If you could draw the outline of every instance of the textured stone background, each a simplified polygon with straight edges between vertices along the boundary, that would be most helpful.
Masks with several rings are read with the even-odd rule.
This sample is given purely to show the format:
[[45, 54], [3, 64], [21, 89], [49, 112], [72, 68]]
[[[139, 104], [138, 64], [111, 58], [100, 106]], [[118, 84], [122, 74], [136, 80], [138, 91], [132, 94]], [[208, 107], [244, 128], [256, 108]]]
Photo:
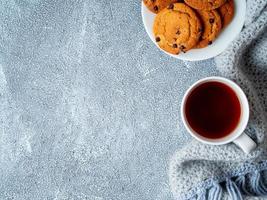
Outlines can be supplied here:
[[108, 200], [112, 199], [164, 200], [172, 198], [168, 183], [168, 162], [171, 155], [189, 139], [180, 122], [179, 105], [183, 94], [188, 86], [199, 78], [215, 73], [214, 68], [206, 62], [201, 62], [193, 68], [187, 64], [163, 54], [152, 44], [143, 27], [140, 12], [140, 1], [132, 0], [122, 1], [90, 0], [86, 1], [24, 0], [0, 0], [0, 199], [71, 199]]

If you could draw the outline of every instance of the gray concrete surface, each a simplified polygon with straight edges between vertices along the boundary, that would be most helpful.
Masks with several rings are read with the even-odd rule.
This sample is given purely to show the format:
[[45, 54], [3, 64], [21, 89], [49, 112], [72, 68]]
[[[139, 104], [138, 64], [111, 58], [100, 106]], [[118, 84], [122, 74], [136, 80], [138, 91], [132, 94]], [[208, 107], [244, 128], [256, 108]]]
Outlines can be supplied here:
[[208, 62], [201, 62], [193, 68], [182, 62], [164, 54], [152, 44], [143, 27], [140, 11], [140, 1], [118, 1], [90, 0], [86, 1], [52, 0], [0, 0], [0, 199], [78, 199], [101, 200], [167, 200], [172, 198], [169, 188], [167, 175], [169, 158], [173, 153], [190, 139], [181, 124], [179, 114], [179, 105], [183, 94], [188, 86], [196, 80], [205, 76], [207, 72], [215, 74], [214, 70]]

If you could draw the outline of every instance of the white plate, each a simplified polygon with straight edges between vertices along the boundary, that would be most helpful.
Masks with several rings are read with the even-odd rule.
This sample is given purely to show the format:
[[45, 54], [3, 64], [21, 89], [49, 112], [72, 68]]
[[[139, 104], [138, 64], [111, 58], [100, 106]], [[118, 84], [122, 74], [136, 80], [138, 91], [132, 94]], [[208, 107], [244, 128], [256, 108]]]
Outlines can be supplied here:
[[[246, 5], [246, 1], [244, 0], [234, 0], [235, 2], [235, 14], [232, 21], [220, 34], [214, 41], [213, 44], [201, 49], [192, 49], [185, 53], [181, 53], [178, 55], [174, 55], [167, 52], [161, 49], [162, 51], [171, 56], [180, 59], [184, 60], [193, 61], [208, 59], [216, 56], [225, 50], [229, 44], [233, 41], [240, 32], [243, 26], [245, 18]], [[154, 43], [154, 44], [158, 46], [155, 41], [155, 38], [153, 32], [153, 25], [154, 19], [156, 15], [147, 9], [143, 2], [141, 8], [143, 23], [148, 34], [150, 38]]]

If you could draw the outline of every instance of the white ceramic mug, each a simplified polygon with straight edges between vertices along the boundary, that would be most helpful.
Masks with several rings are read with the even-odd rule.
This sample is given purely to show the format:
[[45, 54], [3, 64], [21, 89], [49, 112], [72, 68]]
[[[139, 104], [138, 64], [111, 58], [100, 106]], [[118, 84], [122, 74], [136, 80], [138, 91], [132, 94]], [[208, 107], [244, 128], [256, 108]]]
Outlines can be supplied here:
[[[246, 153], [248, 153], [252, 151], [256, 147], [256, 143], [248, 136], [244, 133], [244, 131], [247, 125], [249, 118], [249, 106], [248, 101], [246, 96], [242, 90], [237, 84], [230, 80], [222, 77], [208, 77], [200, 80], [193, 84], [186, 92], [183, 98], [181, 106], [181, 112], [182, 120], [187, 130], [193, 137], [202, 142], [208, 144], [215, 145], [219, 145], [226, 144], [232, 142], [233, 142], [237, 145]], [[209, 82], [214, 82], [214, 81], [223, 83], [224, 84], [230, 87], [236, 94], [239, 100], [241, 107], [241, 114], [239, 122], [235, 129], [225, 137], [216, 139], [212, 139], [204, 137], [199, 134], [192, 129], [186, 118], [185, 111], [185, 106], [187, 99], [189, 95], [195, 88], [204, 83]]]

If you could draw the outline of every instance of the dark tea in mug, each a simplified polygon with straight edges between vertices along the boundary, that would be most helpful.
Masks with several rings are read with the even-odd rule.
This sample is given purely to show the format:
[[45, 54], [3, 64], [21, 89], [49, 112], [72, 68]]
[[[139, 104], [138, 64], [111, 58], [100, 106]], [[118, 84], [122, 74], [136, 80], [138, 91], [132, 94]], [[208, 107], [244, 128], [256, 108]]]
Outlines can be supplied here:
[[206, 138], [215, 139], [222, 138], [228, 135], [238, 126], [241, 115], [241, 106], [238, 97], [233, 89], [227, 85], [223, 83], [215, 81], [208, 81], [210, 82], [205, 82], [195, 87], [188, 96], [186, 100], [185, 107], [185, 114], [187, 121], [192, 129], [197, 133], [202, 136]]

